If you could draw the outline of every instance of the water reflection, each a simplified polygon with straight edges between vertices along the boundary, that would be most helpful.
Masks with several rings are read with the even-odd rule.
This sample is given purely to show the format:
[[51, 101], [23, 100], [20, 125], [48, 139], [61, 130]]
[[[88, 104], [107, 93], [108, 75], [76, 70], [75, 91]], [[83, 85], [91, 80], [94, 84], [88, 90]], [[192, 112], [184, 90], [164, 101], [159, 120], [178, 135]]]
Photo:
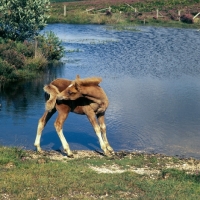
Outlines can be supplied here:
[[[200, 71], [199, 60], [200, 46], [199, 31], [188, 29], [156, 28], [152, 27], [138, 27], [139, 31], [118, 31], [106, 26], [74, 25], [54, 24], [56, 25], [50, 25], [45, 29], [54, 31], [62, 40], [66, 50], [63, 60], [65, 64], [59, 67], [53, 67], [48, 71], [47, 75], [34, 81], [10, 85], [0, 91], [0, 102], [2, 106], [0, 113], [0, 143], [7, 145], [20, 145], [32, 149], [38, 120], [42, 115], [44, 111], [43, 85], [58, 77], [73, 79], [79, 73], [82, 77], [95, 76], [100, 76], [104, 79], [101, 85], [105, 90], [111, 102], [106, 114], [106, 118], [108, 133], [108, 138], [112, 146], [117, 150], [142, 150], [159, 152], [171, 155], [179, 155], [192, 156], [200, 158], [199, 132], [200, 110], [200, 105], [199, 101], [200, 95]], [[86, 117], [71, 113], [64, 126], [64, 131], [67, 139], [72, 149], [94, 149], [99, 148], [98, 141], [94, 132]], [[53, 126], [54, 116], [45, 129], [42, 139], [42, 147], [46, 149], [56, 149], [62, 147]]]

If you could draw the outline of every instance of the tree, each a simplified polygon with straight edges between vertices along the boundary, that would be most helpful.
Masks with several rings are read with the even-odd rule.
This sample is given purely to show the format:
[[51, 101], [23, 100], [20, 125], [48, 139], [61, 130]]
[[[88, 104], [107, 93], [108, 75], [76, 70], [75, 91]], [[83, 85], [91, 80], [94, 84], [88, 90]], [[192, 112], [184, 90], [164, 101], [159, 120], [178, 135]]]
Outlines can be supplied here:
[[14, 40], [18, 40], [23, 41], [23, 40], [35, 37], [39, 32], [41, 30], [45, 27], [47, 19], [48, 19], [49, 7], [50, 3], [49, 0], [1, 0], [0, 3], [0, 37], [7, 38]]

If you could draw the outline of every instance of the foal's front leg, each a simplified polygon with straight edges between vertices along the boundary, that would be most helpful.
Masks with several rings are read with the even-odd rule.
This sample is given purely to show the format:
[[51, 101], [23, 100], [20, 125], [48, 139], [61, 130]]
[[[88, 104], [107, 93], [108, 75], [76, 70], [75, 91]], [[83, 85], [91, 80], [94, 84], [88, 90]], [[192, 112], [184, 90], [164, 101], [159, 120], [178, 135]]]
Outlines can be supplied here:
[[101, 130], [102, 136], [103, 139], [107, 149], [111, 154], [114, 154], [114, 150], [113, 149], [110, 145], [107, 138], [106, 133], [106, 129], [105, 118], [104, 113], [100, 113], [102, 114], [98, 114], [97, 117]]

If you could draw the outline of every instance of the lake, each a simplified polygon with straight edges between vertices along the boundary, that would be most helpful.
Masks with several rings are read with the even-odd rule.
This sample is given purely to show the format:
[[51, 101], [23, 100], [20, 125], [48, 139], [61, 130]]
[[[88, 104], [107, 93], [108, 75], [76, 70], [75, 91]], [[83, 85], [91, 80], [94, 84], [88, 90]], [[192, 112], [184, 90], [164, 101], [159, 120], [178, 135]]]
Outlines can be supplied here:
[[[200, 32], [194, 29], [161, 28], [146, 26], [136, 27], [134, 31], [130, 26], [123, 30], [118, 30], [111, 26], [88, 25], [51, 24], [46, 27], [45, 31], [51, 30], [61, 39], [66, 52], [62, 59], [63, 64], [59, 66], [53, 66], [48, 69], [46, 74], [36, 80], [10, 85], [1, 89], [0, 94], [0, 144], [8, 146], [18, 146], [28, 149], [34, 149], [33, 145], [36, 134], [37, 124], [44, 111], [44, 101], [43, 86], [58, 77], [74, 80], [78, 73], [82, 78], [100, 75], [103, 79], [101, 85], [107, 94], [110, 104], [106, 112], [107, 135], [111, 145], [116, 151], [124, 150], [131, 151], [143, 151], [190, 157], [200, 158], [200, 63], [199, 59], [200, 51]], [[64, 125], [64, 133], [72, 150], [100, 150], [98, 140], [86, 116], [70, 114]], [[46, 150], [56, 150], [62, 147], [53, 125], [56, 117], [56, 113], [44, 129], [41, 142], [41, 147]]]

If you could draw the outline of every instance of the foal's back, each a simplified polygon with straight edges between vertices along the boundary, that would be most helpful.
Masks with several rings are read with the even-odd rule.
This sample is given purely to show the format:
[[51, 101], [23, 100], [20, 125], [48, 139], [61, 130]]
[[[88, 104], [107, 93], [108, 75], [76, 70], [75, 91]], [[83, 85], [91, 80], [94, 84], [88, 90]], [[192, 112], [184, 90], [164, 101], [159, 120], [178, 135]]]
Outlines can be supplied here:
[[57, 87], [59, 91], [60, 92], [61, 92], [67, 88], [72, 82], [71, 80], [59, 78], [60, 79], [55, 79], [55, 80], [51, 82], [51, 84]]
[[[70, 112], [73, 112], [79, 114], [86, 114], [86, 112], [94, 111], [98, 109], [98, 104], [93, 102], [93, 101], [83, 97], [82, 97], [75, 100], [56, 100], [56, 107], [63, 107], [63, 109], [69, 109]], [[55, 79], [55, 80], [51, 82], [51, 84], [57, 87], [59, 91], [60, 92], [61, 92], [67, 88], [72, 82], [71, 80], [59, 78], [60, 79]], [[46, 98], [46, 102], [49, 98], [49, 95], [45, 94]]]

